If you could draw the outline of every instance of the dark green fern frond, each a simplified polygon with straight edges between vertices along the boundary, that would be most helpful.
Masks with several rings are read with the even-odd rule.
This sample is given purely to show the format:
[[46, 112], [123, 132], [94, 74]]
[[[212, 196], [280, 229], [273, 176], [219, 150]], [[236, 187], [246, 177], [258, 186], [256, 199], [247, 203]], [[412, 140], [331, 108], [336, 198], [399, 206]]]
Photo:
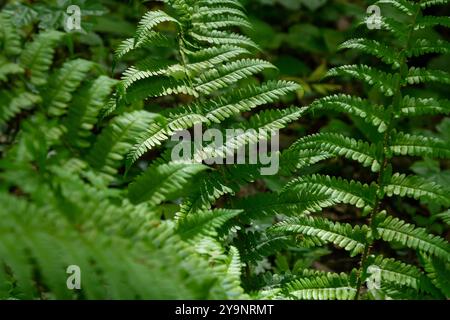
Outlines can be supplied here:
[[357, 161], [366, 167], [370, 166], [373, 172], [379, 171], [380, 165], [377, 160], [378, 156], [375, 145], [370, 145], [366, 142], [356, 140], [339, 134], [331, 133], [318, 133], [320, 134], [311, 135], [298, 140], [289, 148], [289, 152], [297, 154], [305, 150], [311, 150], [315, 148], [323, 152], [329, 153], [338, 156], [343, 156], [349, 159]]
[[197, 212], [193, 214], [185, 215], [181, 214], [177, 216], [177, 230], [181, 237], [185, 239], [193, 238], [200, 235], [209, 236], [213, 237], [217, 235], [216, 230], [224, 224], [225, 222], [241, 213], [242, 212], [238, 210], [216, 209], [216, 210]]
[[326, 195], [338, 202], [354, 205], [359, 208], [369, 207], [370, 209], [373, 205], [373, 201], [376, 190], [376, 186], [373, 184], [369, 185], [354, 181], [348, 181], [339, 177], [334, 177], [319, 175], [313, 175], [295, 179], [290, 182], [282, 189], [287, 192], [296, 192], [301, 191]]
[[421, 177], [412, 175], [408, 176], [403, 174], [394, 173], [389, 182], [385, 184], [384, 190], [387, 196], [397, 195], [402, 197], [406, 196], [416, 199], [422, 199], [440, 204], [447, 207], [450, 206], [450, 198], [447, 190], [443, 187], [427, 180]]
[[[357, 49], [362, 51], [365, 53], [373, 55], [380, 59], [387, 64], [391, 65], [395, 68], [399, 68], [400, 65], [398, 61], [399, 57], [387, 46], [375, 40], [368, 39], [362, 38], [357, 39], [351, 39], [343, 43], [339, 47], [339, 49]], [[396, 2], [395, 0], [391, 2]]]
[[[326, 77], [339, 76], [348, 76], [363, 81], [369, 85], [372, 86], [387, 96], [392, 96], [394, 93], [396, 83], [400, 80], [399, 74], [393, 74], [384, 72], [366, 65], [349, 65], [334, 68], [328, 71]], [[415, 73], [420, 74], [424, 80], [424, 77], [428, 74], [424, 73], [420, 73], [420, 71], [416, 71]], [[417, 75], [417, 79], [420, 79]], [[428, 75], [430, 77], [432, 75]]]
[[316, 110], [328, 110], [333, 111], [346, 112], [352, 115], [363, 119], [367, 123], [375, 126], [380, 133], [386, 132], [387, 126], [387, 120], [385, 115], [381, 106], [374, 105], [368, 101], [360, 98], [342, 94], [338, 94], [322, 98], [315, 101], [310, 105], [310, 109], [313, 113]]
[[354, 277], [348, 275], [343, 273], [339, 274], [333, 273], [326, 273], [322, 275], [316, 275], [295, 280], [285, 286], [287, 287], [283, 291], [282, 297], [289, 298], [312, 300], [349, 300], [354, 299], [356, 293]]
[[169, 163], [148, 168], [146, 172], [136, 179], [129, 187], [129, 198], [134, 203], [139, 203], [145, 201], [152, 205], [156, 205], [170, 197], [174, 199], [180, 192], [189, 183], [189, 179], [200, 172], [208, 169], [208, 167], [201, 164], [191, 164], [180, 162], [182, 163]]
[[397, 134], [393, 134], [392, 140], [390, 148], [394, 154], [403, 155], [418, 156], [434, 158], [450, 158], [450, 147], [446, 141], [437, 138], [433, 138], [427, 137], [410, 135], [408, 134], [399, 133]]
[[421, 254], [420, 257], [421, 262], [424, 267], [426, 273], [428, 277], [435, 286], [441, 290], [443, 294], [447, 299], [450, 295], [450, 282], [448, 276], [449, 271], [450, 273], [450, 264], [448, 261], [446, 262], [429, 255]]
[[440, 237], [431, 235], [423, 228], [417, 228], [412, 225], [392, 216], [388, 216], [384, 213], [381, 213], [375, 217], [374, 224], [376, 227], [380, 237], [387, 242], [397, 242], [408, 247], [428, 253], [441, 259], [444, 261], [450, 261], [450, 246], [447, 241]]
[[[38, 86], [46, 84], [47, 80], [47, 75], [49, 71], [50, 67], [53, 63], [53, 58], [55, 50], [55, 46], [61, 41], [64, 36], [65, 35], [61, 32], [51, 30], [39, 34], [34, 41], [27, 44], [20, 57], [20, 64], [30, 78], [31, 83]], [[82, 68], [81, 64], [79, 67]]]
[[352, 256], [363, 252], [368, 234], [368, 229], [365, 225], [361, 227], [357, 226], [353, 228], [350, 224], [345, 224], [335, 223], [327, 219], [316, 217], [300, 217], [290, 218], [277, 224], [269, 230], [278, 234], [291, 234], [295, 235], [302, 234], [306, 236], [311, 236], [320, 238], [322, 241], [332, 243], [339, 247], [351, 252]]
[[403, 96], [403, 100], [401, 110], [402, 115], [409, 116], [435, 115], [439, 114], [443, 114], [447, 115], [450, 114], [450, 100], [426, 98], [418, 98], [407, 96]]
[[123, 160], [130, 147], [134, 144], [137, 135], [148, 126], [154, 122], [158, 115], [143, 111], [134, 111], [136, 112], [126, 113], [115, 118], [111, 122], [108, 127], [104, 129], [95, 142], [87, 157], [88, 162], [96, 169], [104, 173], [107, 180], [111, 181], [116, 173], [119, 167], [124, 164]]
[[20, 36], [18, 31], [11, 20], [11, 16], [5, 12], [0, 12], [0, 47], [4, 53], [8, 56], [17, 56], [22, 51], [21, 44]]
[[44, 100], [43, 102], [48, 113], [54, 116], [60, 116], [66, 113], [67, 111], [68, 104], [72, 98], [72, 94], [78, 87], [84, 79], [86, 75], [93, 66], [93, 63], [89, 61], [81, 59], [77, 59], [65, 63], [49, 80], [47, 85], [48, 89], [44, 94]]
[[104, 108], [107, 99], [111, 93], [116, 82], [117, 81], [106, 76], [101, 76], [91, 83], [81, 88], [71, 104], [69, 108], [66, 121], [67, 133], [67, 138], [73, 146], [84, 148], [90, 146], [90, 142], [86, 140], [90, 135], [91, 131], [98, 120], [97, 118], [101, 109]]

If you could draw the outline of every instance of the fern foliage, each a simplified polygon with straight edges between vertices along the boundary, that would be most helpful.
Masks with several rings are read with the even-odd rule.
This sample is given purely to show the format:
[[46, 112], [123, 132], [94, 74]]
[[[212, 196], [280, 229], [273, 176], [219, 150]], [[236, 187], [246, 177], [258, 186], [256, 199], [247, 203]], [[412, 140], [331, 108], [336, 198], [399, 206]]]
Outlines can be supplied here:
[[[314, 164], [327, 159], [342, 157], [358, 162], [364, 167], [368, 167], [374, 174], [374, 180], [368, 184], [349, 179], [324, 175], [302, 175], [292, 180], [276, 196], [269, 194], [270, 206], [281, 208], [285, 199], [318, 199], [315, 210], [298, 209], [294, 217], [285, 218], [270, 229], [278, 234], [291, 234], [295, 237], [309, 238], [317, 245], [331, 244], [359, 256], [360, 265], [348, 275], [353, 274], [356, 280], [349, 285], [352, 294], [337, 284], [343, 279], [338, 276], [316, 276], [312, 279], [301, 275], [289, 288], [297, 297], [308, 299], [341, 298], [392, 298], [421, 297], [448, 298], [444, 283], [437, 284], [438, 274], [449, 274], [450, 248], [446, 240], [399, 218], [403, 213], [384, 207], [387, 197], [407, 197], [445, 209], [449, 207], [448, 186], [435, 183], [418, 176], [396, 171], [396, 157], [419, 157], [441, 159], [449, 159], [447, 141], [398, 130], [398, 123], [413, 117], [428, 115], [448, 115], [447, 101], [424, 96], [416, 97], [406, 93], [411, 87], [436, 83], [448, 84], [448, 75], [445, 71], [414, 67], [414, 57], [430, 54], [448, 54], [448, 45], [445, 41], [421, 38], [418, 30], [427, 30], [443, 24], [438, 22], [444, 18], [424, 15], [424, 8], [444, 4], [438, 1], [381, 1], [376, 3], [381, 6], [390, 6], [405, 16], [405, 23], [399, 23], [388, 16], [383, 16], [380, 27], [391, 35], [376, 41], [367, 37], [349, 40], [341, 45], [341, 49], [356, 50], [369, 55], [383, 63], [382, 67], [363, 64], [339, 66], [330, 70], [326, 77], [341, 77], [360, 81], [376, 94], [366, 98], [339, 94], [318, 99], [311, 104], [309, 111], [313, 115], [324, 110], [336, 111], [348, 115], [358, 127], [373, 133], [367, 135], [368, 140], [356, 139], [337, 133], [327, 132], [302, 137], [282, 154], [285, 172], [300, 172]], [[423, 269], [378, 255], [373, 247], [382, 240], [396, 247], [400, 246], [413, 250], [420, 257], [424, 257]], [[326, 216], [316, 216], [317, 212], [341, 203], [359, 208], [365, 223], [355, 226], [333, 221]], [[370, 284], [375, 269], [381, 285], [374, 290]], [[250, 196], [241, 208], [249, 208], [255, 199]], [[292, 212], [286, 209], [279, 211], [290, 216]]]
[[[449, 227], [450, 186], [414, 173], [411, 162], [422, 158], [443, 163], [450, 158], [449, 140], [443, 135], [425, 134], [419, 119], [430, 116], [449, 117], [450, 100], [433, 89], [450, 84], [448, 72], [414, 64], [418, 56], [450, 54], [450, 46], [442, 39], [423, 37], [434, 28], [449, 28], [448, 17], [427, 15], [428, 8], [447, 4], [448, 0], [381, 0], [375, 3], [403, 17], [402, 22], [383, 14], [381, 28], [344, 42], [339, 49], [361, 52], [365, 57], [360, 64], [338, 66], [328, 71], [326, 78], [356, 81], [367, 95], [333, 94], [313, 101], [308, 107], [283, 105], [284, 97], [301, 92], [300, 84], [288, 79], [276, 79], [277, 67], [264, 59], [259, 46], [242, 32], [252, 27], [239, 0], [163, 0], [154, 5], [139, 21], [133, 36], [120, 42], [114, 55], [114, 67], [122, 74], [114, 80], [102, 67], [87, 57], [65, 59], [66, 44], [76, 39], [52, 29], [29, 36], [11, 21], [11, 11], [0, 12], [0, 133], [7, 141], [0, 149], [0, 298], [27, 299], [328, 299], [449, 299], [450, 247], [441, 230], [434, 230], [414, 222], [396, 201], [417, 204], [418, 210], [433, 207], [433, 218]], [[279, 160], [280, 169], [273, 178], [264, 175], [262, 162], [235, 163], [239, 152], [258, 143], [271, 141], [279, 131], [298, 127], [303, 117], [313, 118], [324, 113], [338, 114], [354, 127], [348, 133], [329, 129], [305, 135], [282, 150], [269, 148], [267, 154]], [[321, 264], [331, 250], [350, 256], [342, 273]], [[82, 290], [68, 290], [66, 269], [73, 264], [82, 269]], [[210, 128], [228, 138], [218, 145], [195, 139], [196, 134]], [[340, 166], [348, 162], [362, 169], [333, 175], [326, 165]], [[184, 144], [183, 157], [173, 158], [179, 147], [178, 134], [195, 136]], [[229, 138], [227, 129], [238, 132]]]

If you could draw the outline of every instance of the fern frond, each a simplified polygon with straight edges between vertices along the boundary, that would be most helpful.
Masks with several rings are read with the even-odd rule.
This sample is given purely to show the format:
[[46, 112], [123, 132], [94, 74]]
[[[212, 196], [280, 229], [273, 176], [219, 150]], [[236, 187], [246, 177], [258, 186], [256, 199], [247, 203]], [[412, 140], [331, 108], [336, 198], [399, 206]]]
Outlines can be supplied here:
[[367, 54], [370, 54], [380, 59], [385, 63], [391, 65], [395, 68], [399, 68], [400, 65], [398, 61], [399, 57], [397, 55], [392, 49], [385, 45], [375, 40], [368, 39], [362, 38], [357, 39], [351, 39], [341, 44], [338, 48], [341, 49], [357, 49], [362, 51]]
[[417, 10], [418, 6], [418, 4], [407, 0], [379, 0], [375, 3], [378, 4], [389, 4], [405, 13], [410, 16], [414, 15]]
[[[345, 65], [347, 66], [342, 66], [331, 69], [327, 72], [326, 77], [337, 76], [349, 76], [359, 80], [361, 80], [372, 86], [387, 96], [392, 96], [394, 93], [395, 85], [399, 80], [399, 75], [397, 74], [386, 73], [379, 70], [366, 65]], [[424, 78], [425, 74], [422, 75]]]
[[420, 2], [420, 6], [423, 8], [425, 8], [438, 5], [443, 5], [449, 3], [449, 0], [425, 0]]
[[358, 226], [353, 227], [349, 224], [342, 224], [337, 222], [333, 222], [327, 219], [319, 217], [302, 216], [290, 218], [279, 223], [269, 229], [269, 232], [273, 232], [277, 234], [291, 234], [295, 235], [300, 234], [307, 236], [317, 237], [323, 241], [334, 244], [339, 247], [351, 252], [351, 256], [354, 256], [364, 251], [364, 249], [369, 228], [364, 225], [362, 227]]
[[448, 225], [450, 225], [450, 210], [446, 210], [448, 211], [445, 211], [436, 215], [435, 216], [441, 219]]
[[287, 93], [298, 89], [297, 83], [282, 81], [270, 81], [257, 87], [252, 86], [248, 86], [238, 90], [225, 97], [221, 96], [207, 101], [194, 103], [181, 108], [174, 112], [170, 113], [164, 124], [154, 124], [141, 134], [136, 143], [130, 151], [127, 157], [127, 167], [129, 167], [146, 152], [161, 144], [177, 131], [190, 128], [197, 123], [209, 123], [210, 121], [218, 123], [231, 116], [241, 112], [248, 111], [260, 105], [275, 101]]
[[145, 14], [139, 23], [136, 33], [135, 39], [135, 43], [141, 41], [145, 37], [158, 25], [164, 22], [173, 22], [179, 24], [178, 20], [168, 15], [168, 14], [163, 11], [159, 10], [153, 10], [155, 11], [150, 11]]
[[245, 234], [241, 234], [238, 240], [239, 242], [235, 244], [239, 250], [243, 261], [246, 262], [256, 262], [261, 260], [274, 254], [295, 244], [290, 235], [279, 235], [274, 233], [270, 233], [263, 231], [265, 232], [246, 232]]
[[447, 190], [433, 182], [431, 182], [421, 177], [412, 175], [407, 176], [406, 174], [394, 173], [391, 178], [390, 181], [385, 184], [384, 191], [389, 197], [395, 195], [403, 197], [405, 196], [417, 199], [430, 201], [445, 206], [450, 206], [450, 198]]
[[367, 100], [361, 99], [361, 98], [343, 94], [337, 94], [318, 99], [311, 104], [309, 108], [313, 113], [316, 109], [321, 110], [328, 110], [333, 111], [346, 112], [352, 115], [362, 118], [367, 123], [375, 126], [380, 133], [383, 133], [387, 128], [387, 122], [385, 114], [382, 107], [371, 103]]
[[218, 157], [223, 158], [232, 155], [241, 148], [251, 143], [255, 143], [261, 140], [269, 140], [272, 134], [277, 130], [284, 128], [287, 124], [296, 120], [302, 116], [307, 108], [291, 107], [281, 110], [269, 110], [261, 112], [251, 117], [247, 122], [242, 124], [240, 128], [242, 131], [228, 139], [220, 146], [208, 146], [196, 150], [193, 155], [193, 159], [196, 161], [201, 161]]
[[15, 92], [11, 95], [10, 93], [6, 92], [0, 92], [0, 126], [6, 124], [9, 120], [13, 118], [22, 111], [30, 109], [35, 105], [41, 101], [40, 96], [27, 92]]
[[131, 86], [135, 82], [148, 78], [159, 76], [171, 76], [171, 71], [180, 66], [178, 65], [174, 65], [169, 61], [162, 60], [156, 61], [151, 58], [145, 60], [137, 67], [131, 67], [124, 71], [121, 78], [123, 86], [125, 90]]
[[106, 76], [100, 76], [89, 85], [82, 87], [75, 97], [68, 110], [68, 114], [65, 123], [67, 130], [67, 137], [71, 144], [77, 147], [85, 148], [89, 146], [90, 142], [86, 139], [89, 137], [94, 126], [97, 122], [97, 116], [106, 103], [106, 100], [112, 91], [117, 81]]
[[194, 81], [195, 88], [198, 92], [202, 92], [204, 94], [209, 94], [215, 91], [229, 86], [234, 84], [238, 81], [269, 68], [276, 68], [272, 64], [263, 60], [255, 59], [243, 59], [226, 64], [216, 69], [213, 69], [201, 75]]
[[382, 256], [378, 256], [374, 257], [371, 257], [367, 262], [368, 265], [375, 266], [380, 269], [381, 283], [382, 286], [384, 281], [395, 283], [401, 285], [410, 287], [417, 290], [421, 289], [425, 289], [426, 285], [424, 283], [424, 273], [420, 269], [415, 266], [401, 262], [391, 258], [385, 258]]
[[444, 261], [450, 261], [450, 245], [446, 240], [438, 236], [431, 235], [423, 228], [418, 228], [399, 219], [391, 216], [387, 216], [386, 213], [380, 213], [375, 217], [374, 224], [381, 239], [388, 242], [396, 242], [413, 249], [420, 250], [440, 258]]
[[298, 279], [288, 283], [283, 291], [285, 298], [293, 297], [297, 299], [306, 300], [353, 300], [356, 293], [355, 283], [351, 276], [343, 273], [339, 274], [333, 273], [327, 273], [322, 275], [317, 275]]
[[196, 212], [192, 214], [178, 214], [176, 218], [177, 220], [177, 233], [184, 239], [192, 239], [198, 236], [208, 236], [213, 237], [217, 236], [217, 229], [223, 225], [227, 221], [241, 213], [239, 210], [219, 209]]
[[442, 40], [437, 40], [431, 41], [427, 39], [417, 39], [414, 44], [412, 44], [410, 49], [406, 52], [406, 57], [415, 57], [431, 53], [446, 54], [450, 54], [450, 42]]
[[426, 98], [418, 98], [412, 97], [408, 96], [403, 97], [402, 106], [400, 111], [404, 115], [416, 116], [427, 115], [450, 114], [450, 100]]
[[285, 150], [281, 153], [280, 164], [282, 173], [287, 174], [294, 172], [301, 169], [312, 165], [325, 160], [335, 157], [335, 155], [329, 152], [324, 151], [317, 149], [309, 149], [296, 148], [294, 144], [291, 147]]
[[181, 206], [181, 214], [190, 214], [200, 210], [208, 210], [214, 203], [214, 201], [227, 194], [234, 194], [239, 191], [240, 187], [256, 180], [256, 178], [260, 176], [259, 166], [253, 165], [231, 165], [219, 171], [208, 172], [208, 175], [201, 175], [199, 179], [195, 181], [195, 186]]
[[251, 29], [251, 25], [247, 19], [239, 16], [230, 15], [226, 17], [221, 17], [214, 19], [210, 17], [207, 19], [201, 19], [205, 16], [200, 17], [198, 21], [193, 22], [193, 26], [197, 28], [205, 27], [211, 29], [218, 29], [232, 27], [239, 27], [244, 28]]
[[428, 277], [435, 286], [440, 289], [444, 296], [448, 299], [450, 296], [450, 281], [448, 277], [450, 270], [450, 265], [448, 261], [446, 262], [425, 254], [421, 254], [420, 259], [423, 265]]
[[8, 56], [17, 56], [22, 51], [21, 44], [20, 36], [17, 29], [11, 20], [11, 16], [5, 12], [0, 12], [0, 47], [4, 53]]
[[130, 147], [134, 144], [137, 135], [154, 122], [157, 115], [144, 111], [134, 111], [136, 112], [126, 113], [120, 116], [114, 118], [107, 128], [103, 130], [94, 144], [87, 157], [88, 162], [96, 169], [105, 174], [108, 181], [116, 174], [118, 168], [123, 164], [122, 161]]
[[129, 38], [121, 42], [121, 43], [117, 48], [114, 56], [116, 62], [121, 59], [129, 53], [137, 49], [153, 46], [158, 47], [170, 47], [173, 41], [169, 38], [163, 34], [155, 31], [149, 31], [151, 32], [146, 32], [136, 43], [135, 38]]
[[154, 123], [142, 132], [129, 152], [128, 151], [126, 165], [129, 169], [134, 162], [135, 162], [146, 152], [161, 144], [177, 131], [189, 128], [193, 126], [197, 123], [201, 123], [207, 121], [207, 119], [201, 115], [186, 112], [174, 116], [170, 119], [165, 119], [164, 123]]
[[242, 10], [245, 10], [244, 6], [241, 4], [239, 0], [201, 0], [197, 1], [198, 6], [199, 5], [206, 6], [227, 6], [236, 7]]
[[150, 205], [154, 206], [171, 197], [172, 199], [181, 193], [184, 187], [188, 184], [193, 177], [200, 172], [208, 169], [208, 167], [201, 164], [173, 163], [167, 163], [169, 164], [155, 165], [150, 167], [129, 186], [129, 197], [131, 202], [135, 204], [147, 201]]
[[8, 75], [19, 74], [23, 74], [25, 71], [19, 64], [10, 62], [6, 60], [3, 56], [0, 56], [0, 81], [4, 81], [4, 82], [8, 81]]
[[47, 85], [48, 89], [44, 94], [44, 105], [50, 115], [59, 116], [65, 114], [69, 103], [72, 98], [72, 94], [84, 79], [89, 70], [93, 67], [93, 63], [89, 61], [81, 59], [77, 59], [65, 63], [49, 80]]
[[[407, 25], [397, 20], [386, 16], [382, 16], [380, 20], [380, 24], [381, 28], [388, 31], [392, 33], [393, 36], [401, 41], [405, 41], [408, 35], [408, 30]], [[368, 17], [367, 17], [364, 22], [365, 24], [370, 22]]]
[[197, 41], [212, 45], [236, 45], [241, 46], [245, 48], [251, 48], [259, 50], [259, 47], [249, 38], [245, 36], [236, 33], [232, 33], [223, 31], [205, 29], [201, 28], [194, 31], [189, 34]]
[[196, 72], [200, 72], [207, 69], [238, 57], [251, 55], [247, 49], [237, 46], [227, 45], [223, 45], [221, 46], [215, 46], [195, 51], [184, 49], [185, 53], [189, 58], [190, 64], [186, 66], [191, 70]]
[[245, 297], [244, 290], [240, 287], [241, 270], [242, 268], [240, 256], [238, 250], [233, 246], [231, 246], [228, 261], [228, 267], [225, 274], [223, 280], [219, 283], [226, 293], [228, 299], [237, 299]]
[[422, 16], [424, 17], [419, 17], [415, 26], [414, 27], [415, 30], [418, 30], [430, 27], [434, 27], [439, 26], [450, 28], [450, 17], [442, 16]]
[[315, 175], [297, 178], [288, 183], [283, 189], [283, 191], [292, 192], [304, 191], [304, 192], [321, 194], [331, 196], [336, 202], [343, 203], [354, 205], [359, 208], [364, 208], [362, 207], [370, 208], [373, 206], [373, 202], [376, 190], [375, 184], [368, 185], [355, 181], [349, 181], [341, 178], [315, 174]]
[[437, 82], [445, 84], [450, 84], [450, 73], [444, 71], [438, 70], [430, 70], [422, 68], [411, 67], [408, 74], [405, 79], [407, 83], [412, 84], [417, 84], [431, 82]]
[[294, 191], [286, 190], [279, 193], [262, 193], [242, 199], [235, 204], [236, 208], [243, 209], [246, 213], [240, 218], [245, 219], [253, 219], [276, 215], [293, 216], [301, 215], [316, 212], [320, 212], [323, 208], [330, 207], [340, 202], [338, 199], [334, 198], [328, 194], [312, 191]]
[[224, 6], [213, 6], [211, 7], [199, 7], [195, 13], [191, 16], [194, 19], [210, 18], [212, 16], [222, 16], [233, 15], [238, 16], [243, 18], [247, 18], [246, 14], [240, 9]]
[[202, 103], [193, 106], [201, 110], [204, 116], [210, 121], [218, 123], [229, 117], [255, 108], [261, 105], [268, 104], [279, 100], [283, 96], [295, 91], [301, 87], [298, 84], [290, 81], [268, 81], [256, 87], [251, 85], [237, 90], [219, 98], [209, 100], [208, 103]]
[[336, 156], [343, 156], [349, 159], [357, 161], [366, 167], [370, 166], [373, 172], [379, 171], [380, 165], [377, 159], [377, 150], [375, 145], [371, 145], [366, 142], [349, 138], [337, 133], [320, 133], [307, 136], [296, 141], [290, 148], [290, 152], [298, 153], [299, 151], [306, 150], [310, 150], [316, 148], [327, 153], [330, 153]]
[[392, 135], [392, 139], [391, 143], [390, 148], [393, 153], [397, 155], [405, 155], [426, 157], [435, 158], [450, 158], [450, 147], [448, 143], [444, 140], [436, 138], [413, 135], [405, 134], [400, 132]]
[[56, 45], [61, 41], [64, 36], [64, 33], [57, 31], [51, 30], [39, 34], [34, 41], [27, 44], [20, 57], [20, 63], [30, 78], [31, 83], [38, 86], [46, 84], [47, 80], [47, 75], [52, 64]]
[[[189, 95], [193, 97], [198, 97], [199, 93], [184, 79], [178, 80], [171, 77], [160, 76], [158, 77], [145, 78], [132, 84], [126, 91], [125, 100], [130, 103], [147, 99], [179, 94]], [[119, 88], [123, 88], [123, 83], [119, 83]]]

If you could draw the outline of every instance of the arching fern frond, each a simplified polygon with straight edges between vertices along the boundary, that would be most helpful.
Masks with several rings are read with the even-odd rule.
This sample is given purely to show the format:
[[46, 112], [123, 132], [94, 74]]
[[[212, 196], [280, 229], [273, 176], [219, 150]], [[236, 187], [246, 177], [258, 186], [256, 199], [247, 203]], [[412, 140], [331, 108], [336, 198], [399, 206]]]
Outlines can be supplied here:
[[123, 160], [128, 150], [134, 143], [137, 135], [148, 126], [154, 122], [158, 115], [143, 111], [134, 111], [136, 112], [126, 113], [114, 118], [107, 128], [104, 129], [95, 142], [87, 157], [88, 162], [96, 169], [104, 173], [107, 181], [111, 181], [119, 168], [123, 164]]
[[39, 34], [34, 41], [27, 44], [20, 57], [20, 63], [26, 72], [26, 74], [30, 76], [30, 81], [35, 85], [44, 85], [47, 81], [47, 75], [52, 64], [56, 44], [64, 37], [64, 33], [57, 31], [51, 30]]
[[357, 49], [362, 51], [365, 53], [373, 55], [380, 59], [384, 62], [392, 66], [397, 69], [400, 65], [398, 61], [399, 57], [387, 46], [375, 40], [361, 38], [358, 39], [351, 39], [343, 43], [339, 47], [339, 49]]
[[385, 213], [381, 213], [375, 217], [374, 224], [380, 237], [387, 242], [396, 242], [410, 248], [426, 252], [443, 260], [444, 261], [450, 261], [450, 247], [447, 241], [440, 237], [431, 235], [423, 228], [418, 228], [399, 219], [391, 216], [387, 216]]
[[426, 157], [435, 158], [443, 158], [447, 159], [450, 158], [450, 147], [447, 142], [441, 139], [421, 136], [405, 134], [401, 133], [396, 133], [398, 134], [393, 134], [390, 148], [394, 154]]
[[318, 134], [310, 135], [304, 138], [299, 139], [290, 147], [289, 152], [292, 152], [296, 154], [303, 150], [310, 150], [316, 148], [322, 151], [338, 156], [343, 156], [349, 159], [360, 162], [365, 167], [370, 166], [373, 172], [379, 171], [380, 165], [376, 159], [378, 159], [376, 147], [375, 145], [370, 145], [366, 142], [346, 137], [340, 134], [330, 133], [320, 133]]
[[354, 299], [356, 293], [355, 284], [353, 277], [343, 273], [339, 274], [331, 273], [326, 273], [322, 275], [315, 275], [308, 277], [300, 278], [287, 284], [285, 290], [284, 288], [282, 297], [287, 298], [292, 297], [296, 299], [305, 300], [349, 300]]
[[97, 122], [97, 116], [106, 103], [106, 99], [111, 93], [117, 81], [106, 76], [100, 76], [90, 84], [83, 87], [75, 97], [69, 108], [67, 118], [65, 124], [67, 128], [67, 138], [71, 144], [77, 147], [85, 148], [90, 146], [90, 142], [86, 140], [89, 137], [94, 126]]
[[432, 70], [421, 68], [411, 67], [405, 81], [409, 84], [417, 84], [429, 82], [437, 82], [445, 84], [450, 84], [450, 73], [444, 71], [438, 70]]
[[84, 79], [88, 71], [93, 67], [93, 63], [89, 61], [81, 59], [77, 59], [65, 63], [49, 80], [47, 87], [50, 89], [44, 93], [44, 105], [50, 115], [56, 116], [60, 116], [66, 113], [66, 110], [71, 99], [73, 93]]
[[397, 195], [402, 197], [406, 196], [416, 199], [426, 200], [446, 206], [450, 206], [450, 198], [448, 192], [443, 187], [418, 176], [410, 175], [408, 176], [404, 174], [394, 173], [389, 182], [386, 183], [384, 190], [387, 196]]
[[374, 105], [368, 101], [361, 98], [343, 94], [336, 94], [315, 100], [310, 106], [311, 113], [317, 110], [325, 110], [345, 112], [363, 119], [367, 123], [375, 126], [380, 133], [383, 133], [387, 128], [387, 121], [381, 106]]
[[317, 237], [325, 242], [332, 243], [339, 247], [351, 252], [352, 257], [363, 252], [365, 246], [368, 229], [366, 225], [353, 227], [349, 224], [341, 224], [337, 222], [335, 223], [325, 218], [305, 216], [303, 217], [298, 217], [290, 218], [277, 224], [270, 229], [270, 232], [274, 232], [278, 234], [291, 234], [296, 235], [301, 234], [307, 236]]
[[[327, 72], [326, 77], [339, 76], [349, 76], [362, 81], [375, 88], [387, 96], [392, 96], [394, 93], [395, 84], [399, 81], [399, 75], [384, 72], [366, 65], [348, 65], [346, 66], [337, 67], [332, 69]], [[425, 77], [426, 73], [421, 76]]]
[[412, 116], [430, 115], [445, 114], [450, 114], [450, 100], [425, 98], [417, 98], [413, 97], [406, 95], [408, 96], [403, 97], [401, 112], [403, 115]]
[[217, 229], [222, 226], [225, 222], [241, 213], [239, 210], [219, 209], [214, 210], [196, 212], [193, 214], [181, 214], [177, 215], [177, 231], [180, 236], [185, 239], [191, 239], [201, 235], [204, 236], [209, 236], [213, 237], [217, 235]]
[[167, 163], [169, 164], [156, 165], [149, 168], [130, 185], [129, 190], [129, 197], [132, 203], [136, 204], [146, 201], [151, 205], [157, 205], [171, 196], [173, 200], [179, 194], [190, 181], [190, 179], [200, 172], [208, 169], [208, 167], [201, 164], [173, 163]]
[[22, 51], [21, 44], [20, 36], [17, 29], [11, 20], [11, 15], [1, 11], [0, 16], [0, 47], [4, 53], [8, 56], [14, 56], [18, 55]]
[[430, 255], [425, 254], [421, 254], [420, 257], [421, 262], [424, 267], [426, 273], [428, 277], [435, 286], [440, 289], [444, 296], [448, 299], [450, 296], [450, 282], [447, 275], [450, 271], [450, 264], [448, 261], [446, 262], [436, 258]]
[[364, 184], [354, 181], [350, 181], [337, 177], [333, 177], [321, 175], [311, 175], [313, 176], [300, 177], [289, 182], [283, 189], [283, 191], [290, 192], [295, 192], [302, 191], [310, 193], [324, 194], [329, 196], [340, 203], [347, 203], [355, 206], [359, 208], [367, 207], [369, 208], [373, 206], [373, 201], [376, 188], [374, 184], [370, 185]]

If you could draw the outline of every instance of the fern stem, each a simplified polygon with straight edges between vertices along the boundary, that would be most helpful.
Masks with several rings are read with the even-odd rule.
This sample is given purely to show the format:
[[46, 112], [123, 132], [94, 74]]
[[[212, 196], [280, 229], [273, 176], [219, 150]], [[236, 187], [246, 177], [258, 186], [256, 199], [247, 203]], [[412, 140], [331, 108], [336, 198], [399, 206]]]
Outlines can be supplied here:
[[[383, 153], [380, 163], [382, 163], [377, 180], [377, 190], [375, 198], [375, 204], [373, 209], [368, 216], [368, 223], [373, 235], [374, 228], [373, 221], [373, 217], [377, 215], [380, 211], [381, 203], [384, 198], [384, 191], [385, 173], [391, 157], [388, 153], [389, 146], [393, 128], [395, 128], [395, 124], [394, 113], [401, 108], [402, 98], [401, 81], [408, 71], [407, 59], [403, 53], [409, 49], [414, 28], [414, 26], [421, 11], [420, 6], [418, 6], [409, 29], [404, 48], [400, 50], [400, 67], [398, 73], [399, 76], [395, 87], [395, 93], [392, 99], [392, 104], [387, 109], [388, 112], [387, 123], [388, 128], [385, 132], [383, 139]], [[363, 253], [360, 262], [357, 277], [355, 300], [358, 300], [361, 293], [363, 276], [367, 271], [366, 263], [374, 242], [373, 237], [370, 237], [365, 245]]]

